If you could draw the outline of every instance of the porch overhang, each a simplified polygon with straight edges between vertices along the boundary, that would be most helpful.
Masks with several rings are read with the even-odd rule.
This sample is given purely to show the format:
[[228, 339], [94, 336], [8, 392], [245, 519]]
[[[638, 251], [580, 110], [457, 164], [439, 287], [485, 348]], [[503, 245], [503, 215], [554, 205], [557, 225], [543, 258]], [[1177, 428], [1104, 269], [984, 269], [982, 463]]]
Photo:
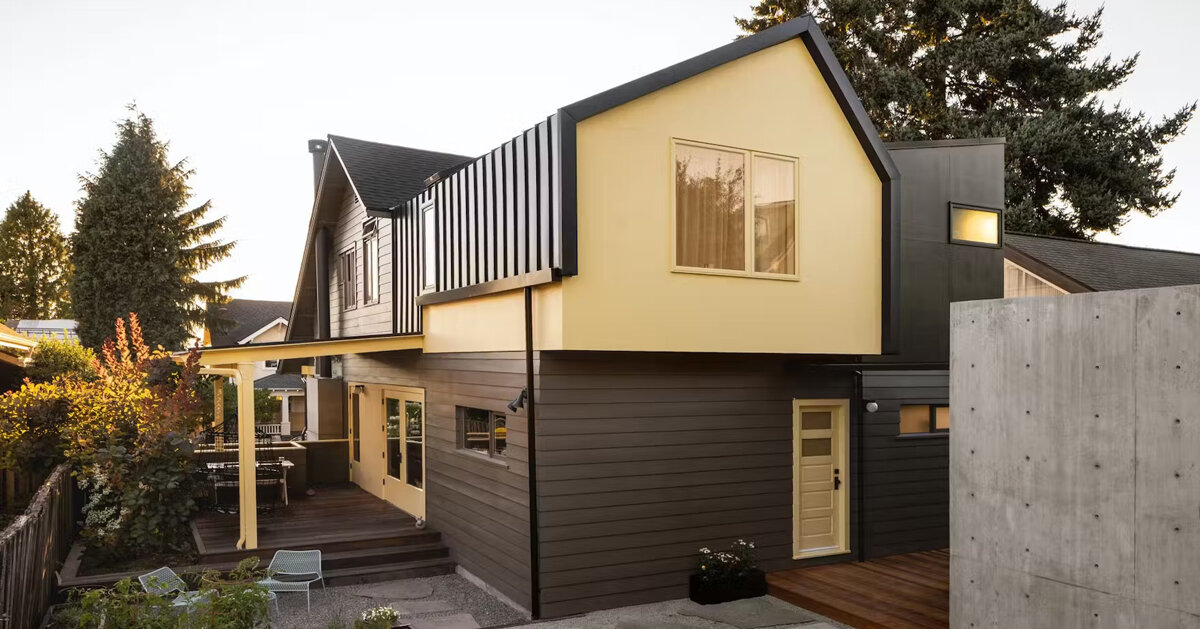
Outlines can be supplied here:
[[[220, 347], [198, 348], [201, 366], [208, 367], [228, 366], [270, 360], [280, 360], [354, 354], [423, 349], [423, 335], [379, 335], [322, 340], [290, 341]], [[175, 359], [180, 362], [185, 361], [190, 351], [175, 353]]]
[[[199, 352], [200, 372], [234, 379], [237, 384], [237, 412], [240, 535], [236, 548], [252, 550], [258, 548], [257, 491], [257, 464], [255, 456], [254, 379], [256, 363], [267, 360], [278, 360], [419, 349], [423, 348], [423, 335], [381, 335], [377, 336], [308, 341], [290, 341], [222, 347], [201, 348], [173, 353], [175, 362], [186, 362], [193, 352]], [[214, 404], [221, 404], [224, 396], [214, 389]]]

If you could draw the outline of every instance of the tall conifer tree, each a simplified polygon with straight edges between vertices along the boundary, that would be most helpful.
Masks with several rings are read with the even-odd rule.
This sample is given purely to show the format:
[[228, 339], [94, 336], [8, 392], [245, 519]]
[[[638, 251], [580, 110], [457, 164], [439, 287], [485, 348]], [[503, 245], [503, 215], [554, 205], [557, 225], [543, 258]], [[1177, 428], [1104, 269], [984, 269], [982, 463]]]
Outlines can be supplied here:
[[204, 302], [225, 300], [229, 290], [240, 285], [245, 277], [223, 281], [199, 281], [196, 275], [229, 255], [235, 243], [213, 239], [226, 218], [205, 219], [212, 202], [188, 209], [191, 194], [187, 179], [193, 174], [184, 161], [169, 163], [166, 143], [157, 140], [152, 121], [132, 106], [130, 117], [118, 124], [117, 143], [109, 153], [102, 152], [97, 173], [80, 176], [85, 198], [77, 202], [76, 231], [72, 240], [72, 260], [76, 270], [70, 287], [81, 340], [87, 346], [98, 347], [112, 330], [115, 318], [138, 312], [147, 343], [177, 350], [208, 317]]
[[1178, 196], [1168, 191], [1175, 171], [1164, 169], [1160, 149], [1183, 132], [1195, 109], [1194, 102], [1155, 123], [1142, 113], [1104, 103], [1098, 96], [1123, 84], [1135, 70], [1137, 55], [1120, 60], [1093, 56], [1101, 37], [1101, 11], [1077, 16], [1062, 3], [1046, 8], [1034, 0], [761, 0], [751, 7], [752, 16], [735, 22], [747, 32], [757, 32], [806, 13], [814, 14], [883, 139], [899, 141], [1002, 136], [1006, 137], [1006, 227], [1011, 230], [1086, 238], [1100, 231], [1117, 231], [1133, 210], [1152, 216], [1174, 204]]
[[47, 319], [64, 318], [70, 315], [68, 286], [70, 270], [66, 237], [61, 232], [57, 217], [33, 198], [28, 191], [7, 208], [0, 226], [0, 318]]

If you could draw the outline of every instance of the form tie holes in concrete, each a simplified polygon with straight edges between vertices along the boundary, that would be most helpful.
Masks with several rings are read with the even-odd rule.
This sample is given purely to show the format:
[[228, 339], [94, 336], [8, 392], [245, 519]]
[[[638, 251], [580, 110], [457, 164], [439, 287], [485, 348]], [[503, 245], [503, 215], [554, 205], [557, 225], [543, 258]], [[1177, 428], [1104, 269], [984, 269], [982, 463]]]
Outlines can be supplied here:
[[1093, 566], [1093, 567], [1098, 569], [1100, 567], [1098, 563], [1094, 563]]
[[1028, 363], [1026, 363], [1025, 366], [1027, 369], [1030, 368], [1031, 365]]
[[1026, 454], [1025, 459], [1026, 461], [1030, 461], [1030, 457], [1027, 455]]
[[1095, 469], [1100, 469], [1101, 465], [1099, 463], [1095, 463], [1094, 466]]
[[1174, 527], [1174, 532], [1180, 532], [1180, 527]]
[[1028, 508], [1030, 507], [1030, 503], [1024, 503], [1025, 508], [1029, 509]]
[[1179, 418], [1175, 418], [1174, 421], [1175, 424], [1181, 424], [1181, 419]]
[[1174, 475], [1176, 479], [1177, 479], [1181, 478], [1181, 474], [1179, 472], [1175, 472]]

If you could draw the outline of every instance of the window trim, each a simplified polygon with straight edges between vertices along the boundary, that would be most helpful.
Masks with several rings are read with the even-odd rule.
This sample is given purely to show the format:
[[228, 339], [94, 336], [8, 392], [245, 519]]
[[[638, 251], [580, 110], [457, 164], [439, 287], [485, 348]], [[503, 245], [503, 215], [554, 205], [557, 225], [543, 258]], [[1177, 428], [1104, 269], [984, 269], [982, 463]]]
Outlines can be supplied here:
[[930, 430], [923, 432], [916, 432], [908, 433], [900, 432], [900, 422], [897, 423], [897, 438], [903, 439], [922, 438], [928, 438], [932, 437], [939, 438], [949, 437], [950, 428], [936, 428], [936, 412], [938, 408], [950, 408], [949, 404], [943, 401], [905, 400], [896, 410], [898, 420], [902, 407], [907, 406], [927, 406], [929, 410], [929, 422]]
[[[990, 248], [1002, 248], [1004, 241], [1004, 222], [1003, 209], [950, 201], [948, 205], [947, 219], [948, 239], [951, 244]], [[992, 213], [996, 215], [997, 225], [997, 240], [995, 244], [980, 241], [957, 239], [953, 237], [954, 229], [954, 209], [964, 209]]]
[[[800, 157], [766, 151], [754, 150], [675, 137], [669, 141], [668, 170], [669, 192], [668, 196], [669, 268], [672, 273], [742, 277], [797, 282], [801, 281], [800, 256], [801, 213], [800, 208]], [[716, 269], [685, 266], [677, 264], [677, 242], [676, 217], [677, 213], [675, 176], [676, 148], [680, 144], [693, 147], [743, 153], [745, 168], [743, 176], [743, 211], [746, 224], [744, 229], [745, 247], [745, 270]], [[794, 263], [795, 273], [789, 274], [760, 272], [754, 270], [754, 247], [753, 162], [755, 156], [760, 156], [793, 162], [795, 201], [793, 223]]]
[[[357, 277], [345, 278], [346, 269], [349, 269], [352, 274], [357, 275], [357, 250], [356, 243], [352, 243], [338, 253], [338, 281], [340, 313], [357, 309], [358, 295]], [[346, 256], [352, 256], [349, 264], [345, 264]], [[351, 294], [350, 300], [347, 305], [346, 297], [347, 293]], [[348, 284], [352, 290], [345, 290]]]
[[[455, 410], [456, 418], [456, 448], [458, 452], [490, 461], [503, 462], [508, 458], [505, 454], [496, 452], [495, 422], [498, 417], [505, 419], [505, 427], [507, 433], [508, 421], [511, 414], [482, 408], [461, 406], [456, 406]], [[483, 411], [488, 413], [488, 434], [489, 440], [487, 453], [480, 452], [467, 446], [465, 440], [466, 436], [465, 423], [467, 410]]]
[[[420, 219], [422, 234], [422, 240], [420, 244], [421, 254], [421, 262], [420, 267], [421, 271], [421, 294], [436, 292], [438, 263], [437, 256], [437, 209], [435, 199], [430, 199], [419, 206], [418, 211]], [[429, 242], [433, 244], [433, 252], [427, 251]], [[432, 265], [432, 283], [426, 283], [429, 278]], [[432, 236], [429, 235], [429, 231], [432, 227]]]
[[[363, 222], [363, 254], [361, 263], [363, 282], [363, 305], [372, 305], [380, 303], [381, 281], [379, 225], [377, 219], [373, 218]], [[368, 242], [374, 242], [374, 277], [369, 273], [368, 266], [370, 259], [368, 252]]]

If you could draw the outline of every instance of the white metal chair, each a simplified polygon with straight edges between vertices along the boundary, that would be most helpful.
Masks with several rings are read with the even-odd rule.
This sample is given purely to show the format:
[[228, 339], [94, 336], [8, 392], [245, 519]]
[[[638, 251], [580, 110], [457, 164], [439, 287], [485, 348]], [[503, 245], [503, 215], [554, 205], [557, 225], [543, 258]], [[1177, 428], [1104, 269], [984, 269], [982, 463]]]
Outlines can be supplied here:
[[184, 607], [191, 609], [195, 603], [203, 599], [203, 595], [197, 591], [188, 591], [186, 583], [169, 567], [162, 567], [137, 578], [146, 592], [165, 598], [177, 593], [172, 602], [172, 607]]
[[258, 582], [272, 592], [305, 592], [307, 609], [311, 613], [310, 583], [320, 581], [323, 591], [325, 587], [323, 578], [321, 550], [294, 551], [290, 550], [277, 550], [267, 568], [269, 577]]

